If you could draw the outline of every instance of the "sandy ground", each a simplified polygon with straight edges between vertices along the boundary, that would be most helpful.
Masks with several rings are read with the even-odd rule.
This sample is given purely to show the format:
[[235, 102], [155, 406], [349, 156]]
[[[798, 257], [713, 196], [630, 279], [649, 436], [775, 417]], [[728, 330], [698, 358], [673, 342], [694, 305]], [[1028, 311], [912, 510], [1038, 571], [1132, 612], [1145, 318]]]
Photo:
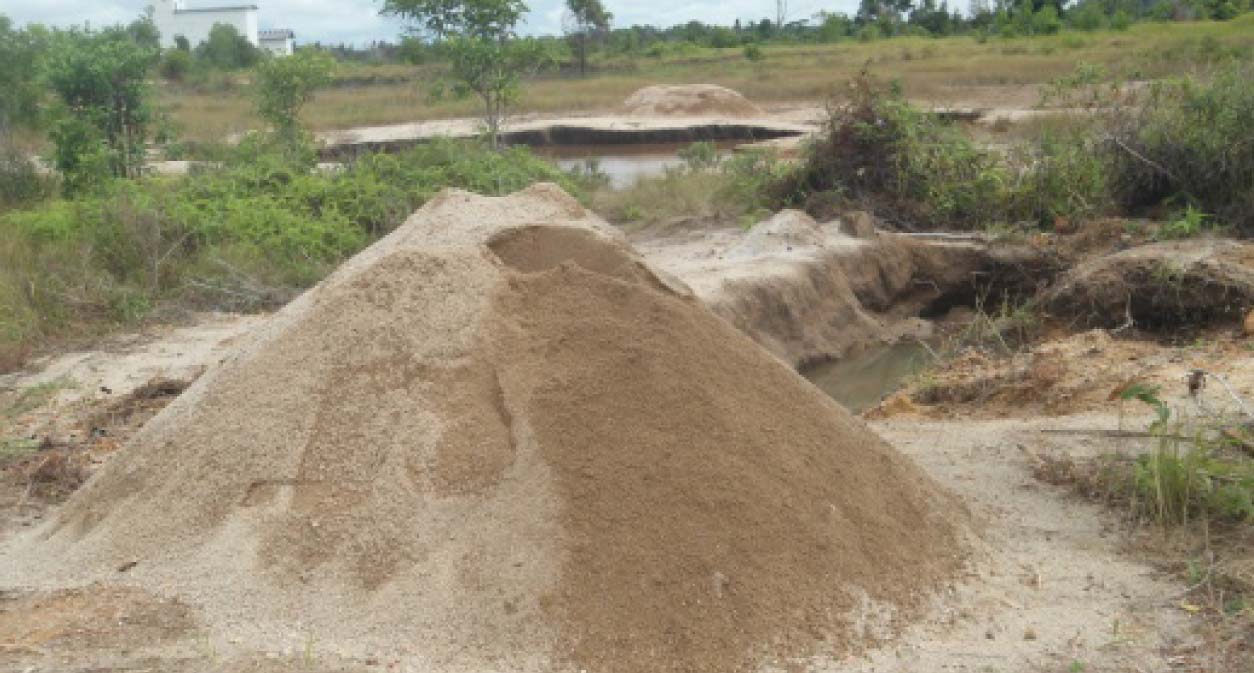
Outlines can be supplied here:
[[973, 564], [971, 575], [927, 622], [846, 669], [851, 671], [928, 673], [946, 671], [1174, 671], [1180, 655], [1195, 646], [1186, 614], [1178, 605], [1184, 585], [1125, 553], [1129, 533], [1108, 511], [1078, 501], [1059, 488], [1042, 484], [1032, 477], [1033, 456], [1060, 452], [1093, 454], [1118, 448], [1114, 440], [1082, 441], [1041, 433], [1041, 428], [1117, 428], [1118, 418], [1107, 415], [1078, 415], [1055, 419], [975, 421], [892, 420], [872, 423], [872, 427], [963, 499], [982, 523], [981, 557]]
[[[909, 414], [871, 421], [871, 426], [967, 504], [978, 523], [975, 554], [965, 580], [937, 599], [931, 616], [886, 643], [867, 631], [867, 651], [827, 670], [886, 673], [1110, 671], [1131, 672], [1218, 670], [1199, 667], [1205, 653], [1193, 623], [1197, 617], [1181, 607], [1186, 585], [1131, 550], [1153, 532], [1131, 529], [1116, 512], [1082, 501], [1058, 487], [1041, 484], [1032, 474], [1041, 455], [1087, 456], [1115, 450], [1137, 450], [1136, 441], [1053, 431], [1113, 429], [1143, 422], [1137, 416], [1118, 416], [1096, 403], [1125, 371], [1115, 368], [1088, 382], [1102, 391], [1092, 404], [1067, 405], [1044, 417], [1029, 407], [1017, 418], [1010, 403], [998, 411], [999, 419], [933, 418]], [[153, 671], [403, 671], [388, 661], [343, 659], [307, 635], [303, 648], [283, 644], [268, 652], [240, 652], [232, 642], [215, 640], [191, 607], [113, 587], [99, 586], [51, 595], [19, 595], [0, 591], [0, 671], [148, 670]], [[51, 389], [47, 399], [15, 416], [0, 416], [0, 440], [66, 432], [87, 415], [154, 378], [188, 379], [229, 351], [236, 339], [266, 318], [214, 314], [193, 325], [119, 339], [102, 348], [44, 359], [29, 371], [0, 378], [0, 409], [11, 408], [27, 390]], [[11, 473], [0, 484], [0, 532], [35, 523], [55, 504], [25, 497], [30, 483]], [[1215, 359], [1241, 395], [1254, 390], [1254, 353], [1231, 344], [1218, 348]], [[1171, 381], [1187, 366], [1187, 349], [1140, 345], [1135, 352], [1154, 365], [1137, 372]], [[1125, 346], [1106, 346], [1106, 360], [1128, 360]], [[1212, 406], [1227, 404], [1219, 391], [1211, 391]]]
[[46, 357], [32, 362], [27, 370], [0, 376], [0, 402], [22, 390], [37, 386], [55, 387], [56, 391], [45, 410], [56, 412], [62, 407], [86, 400], [101, 400], [125, 395], [155, 378], [192, 379], [206, 366], [227, 353], [238, 337], [246, 333], [264, 320], [263, 316], [220, 313], [198, 315], [187, 327], [155, 327], [147, 331], [112, 338], [97, 348]]
[[[1131, 440], [1079, 437], [1042, 432], [1047, 429], [1112, 429], [1130, 421], [1111, 414], [1080, 414], [1032, 420], [926, 420], [911, 416], [871, 422], [873, 428], [964, 501], [978, 522], [977, 551], [965, 580], [937, 601], [933, 615], [895, 640], [883, 643], [831, 670], [886, 673], [1062, 671], [1070, 670], [1143, 672], [1177, 670], [1194, 658], [1199, 645], [1180, 602], [1185, 585], [1127, 552], [1134, 534], [1113, 513], [1032, 478], [1036, 457], [1064, 452], [1083, 456], [1123, 448]], [[100, 665], [156, 670], [390, 670], [385, 662], [343, 661], [312, 641], [306, 651], [288, 646], [272, 652], [243, 654], [207, 635], [187, 606], [104, 587], [52, 596], [0, 596], [0, 670], [63, 671], [101, 670]], [[44, 371], [18, 379], [29, 382], [76, 375], [93, 382], [109, 381], [120, 391], [147, 375], [179, 376], [220, 356], [235, 335], [255, 324], [258, 318], [215, 318], [203, 327], [180, 329], [121, 353], [75, 353], [48, 362]], [[107, 596], [112, 607], [102, 621], [98, 613]]]

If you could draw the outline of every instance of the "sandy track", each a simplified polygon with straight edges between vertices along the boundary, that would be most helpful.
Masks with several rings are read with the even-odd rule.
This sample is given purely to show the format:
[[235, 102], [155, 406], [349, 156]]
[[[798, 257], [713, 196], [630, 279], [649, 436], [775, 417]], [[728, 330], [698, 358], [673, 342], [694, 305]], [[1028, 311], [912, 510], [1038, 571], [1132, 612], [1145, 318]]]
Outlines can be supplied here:
[[983, 524], [982, 557], [975, 560], [969, 579], [955, 589], [950, 603], [938, 608], [927, 623], [912, 628], [903, 638], [850, 665], [848, 670], [864, 672], [1017, 671], [1176, 671], [1174, 654], [1191, 645], [1186, 613], [1178, 606], [1184, 585], [1125, 553], [1130, 532], [1109, 510], [1082, 502], [1061, 488], [1043, 484], [1032, 477], [1034, 457], [1062, 452], [1089, 456], [1121, 448], [1116, 439], [1093, 440], [1041, 433], [1041, 428], [1117, 428], [1116, 416], [1082, 414], [1064, 417], [1031, 420], [951, 421], [890, 420], [871, 423], [874, 429], [962, 499]]

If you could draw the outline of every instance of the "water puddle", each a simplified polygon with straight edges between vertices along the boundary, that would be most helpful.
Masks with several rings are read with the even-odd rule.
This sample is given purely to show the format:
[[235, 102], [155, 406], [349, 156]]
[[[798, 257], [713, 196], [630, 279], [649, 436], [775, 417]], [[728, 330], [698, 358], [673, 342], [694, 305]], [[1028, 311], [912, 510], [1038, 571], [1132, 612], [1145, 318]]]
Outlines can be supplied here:
[[908, 377], [919, 371], [931, 357], [925, 346], [916, 341], [898, 343], [890, 346], [872, 348], [837, 361], [823, 363], [803, 369], [801, 374], [834, 399], [855, 413], [860, 412], [875, 405], [886, 396], [899, 389]]
[[[657, 144], [605, 145], [552, 145], [533, 147], [533, 153], [553, 160], [565, 171], [598, 171], [608, 177], [610, 188], [617, 190], [631, 188], [640, 178], [661, 175], [669, 169], [682, 167], [686, 163], [677, 153], [691, 143], [662, 143]], [[744, 141], [721, 141], [715, 143], [720, 159], [730, 155], [734, 147]]]

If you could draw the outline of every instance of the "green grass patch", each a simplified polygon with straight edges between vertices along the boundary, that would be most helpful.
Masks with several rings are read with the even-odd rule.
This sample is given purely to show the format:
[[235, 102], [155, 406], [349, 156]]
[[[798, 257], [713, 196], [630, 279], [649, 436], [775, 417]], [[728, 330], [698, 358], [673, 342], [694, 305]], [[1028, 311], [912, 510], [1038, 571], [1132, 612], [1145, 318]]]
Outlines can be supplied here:
[[28, 387], [20, 391], [13, 400], [0, 409], [0, 418], [11, 420], [46, 405], [58, 392], [76, 387], [77, 383], [67, 378], [61, 378]]
[[317, 281], [346, 258], [388, 232], [444, 187], [456, 187], [490, 195], [510, 193], [538, 181], [554, 181], [578, 195], [579, 185], [552, 164], [521, 148], [495, 153], [474, 142], [434, 142], [401, 154], [365, 156], [338, 172], [323, 173], [247, 142], [223, 168], [190, 177], [111, 181], [102, 190], [71, 200], [60, 199], [0, 215], [0, 361], [9, 360], [9, 367], [33, 346], [71, 334], [90, 334], [137, 321], [163, 302], [175, 301], [184, 306], [246, 310], [276, 305]]

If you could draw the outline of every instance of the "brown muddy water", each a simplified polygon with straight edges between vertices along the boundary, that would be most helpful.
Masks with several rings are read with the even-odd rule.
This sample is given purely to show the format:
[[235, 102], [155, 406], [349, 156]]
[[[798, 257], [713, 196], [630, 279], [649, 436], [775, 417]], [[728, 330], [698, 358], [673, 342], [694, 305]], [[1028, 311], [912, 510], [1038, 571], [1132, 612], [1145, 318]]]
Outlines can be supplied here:
[[873, 406], [886, 396], [901, 388], [909, 377], [918, 372], [932, 358], [924, 344], [915, 341], [871, 348], [839, 360], [822, 363], [801, 369], [801, 373], [816, 386], [854, 413], [863, 411]]
[[[681, 168], [685, 163], [678, 153], [691, 143], [663, 143], [657, 144], [603, 145], [549, 145], [533, 147], [531, 151], [540, 156], [551, 158], [565, 171], [598, 172], [605, 175], [611, 188], [617, 190], [630, 188], [641, 178], [662, 175], [669, 169]], [[744, 141], [733, 140], [714, 142], [720, 158], [730, 156], [735, 146]]]

